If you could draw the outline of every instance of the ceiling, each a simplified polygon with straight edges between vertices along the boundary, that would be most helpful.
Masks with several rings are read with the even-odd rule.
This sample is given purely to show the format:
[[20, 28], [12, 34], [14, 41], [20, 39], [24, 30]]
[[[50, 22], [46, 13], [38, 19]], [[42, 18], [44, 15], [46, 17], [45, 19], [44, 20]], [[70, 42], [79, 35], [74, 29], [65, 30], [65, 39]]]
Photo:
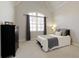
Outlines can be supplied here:
[[[49, 9], [50, 12], [54, 12], [55, 10], [58, 10], [58, 8], [62, 7], [66, 3], [65, 1], [38, 1], [37, 3], [40, 3], [42, 4]], [[25, 3], [25, 1], [15, 1], [14, 4], [16, 6], [22, 3]], [[31, 3], [35, 1], [30, 1]], [[29, 2], [29, 1], [26, 1], [26, 3]], [[36, 1], [35, 2], [36, 2]]]
[[20, 1], [13, 1], [13, 4], [16, 6], [20, 4], [22, 2]]
[[53, 1], [51, 2], [50, 0], [49, 2], [45, 2], [47, 6], [52, 8], [55, 9], [59, 8], [59, 7], [65, 3], [64, 1]]

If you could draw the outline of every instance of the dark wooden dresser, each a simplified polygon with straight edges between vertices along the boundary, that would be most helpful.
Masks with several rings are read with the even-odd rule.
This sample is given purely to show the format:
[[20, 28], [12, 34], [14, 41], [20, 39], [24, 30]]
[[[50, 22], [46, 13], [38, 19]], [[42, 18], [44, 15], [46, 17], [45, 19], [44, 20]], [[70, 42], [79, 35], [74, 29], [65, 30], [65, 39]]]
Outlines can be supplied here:
[[16, 39], [15, 41], [15, 25], [0, 25], [0, 44], [1, 42], [0, 47], [1, 47], [0, 52], [0, 57], [4, 58], [12, 56], [16, 57], [15, 56], [15, 50], [16, 52], [15, 45], [16, 47], [15, 43]]

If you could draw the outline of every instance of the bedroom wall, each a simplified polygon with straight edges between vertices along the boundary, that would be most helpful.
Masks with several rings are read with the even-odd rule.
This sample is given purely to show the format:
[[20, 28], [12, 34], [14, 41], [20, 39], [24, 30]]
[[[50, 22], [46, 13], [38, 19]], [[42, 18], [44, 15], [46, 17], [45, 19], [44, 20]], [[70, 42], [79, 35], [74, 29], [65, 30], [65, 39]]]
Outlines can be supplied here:
[[50, 12], [46, 7], [43, 2], [34, 2], [30, 1], [32, 2], [23, 2], [16, 6], [15, 8], [16, 22], [16, 23], [19, 27], [19, 35], [20, 41], [25, 41], [25, 36], [26, 32], [25, 34], [26, 22], [26, 18], [24, 14], [26, 14], [30, 12], [39, 12], [44, 14], [47, 18], [47, 33], [51, 33], [51, 30], [49, 26], [50, 25], [54, 23], [53, 18]]
[[[12, 2], [8, 2], [8, 1], [2, 2], [0, 1], [0, 24], [4, 23], [5, 21], [15, 22], [13, 21], [14, 20], [14, 6]], [[1, 37], [0, 37], [0, 47], [1, 47]], [[0, 50], [0, 57], [1, 57], [1, 50]], [[0, 33], [1, 33], [1, 32]], [[1, 35], [0, 35], [1, 36]], [[1, 48], [0, 48], [1, 49]]]
[[7, 21], [14, 22], [14, 7], [13, 2], [6, 1], [2, 2], [4, 1], [0, 1], [0, 24], [3, 23], [5, 22], [3, 21]]
[[54, 17], [55, 21], [56, 19], [57, 27], [62, 28], [67, 28], [71, 30], [71, 35], [73, 43], [76, 43], [74, 44], [79, 45], [79, 2], [68, 2], [66, 3], [60, 8], [54, 12], [55, 19]]

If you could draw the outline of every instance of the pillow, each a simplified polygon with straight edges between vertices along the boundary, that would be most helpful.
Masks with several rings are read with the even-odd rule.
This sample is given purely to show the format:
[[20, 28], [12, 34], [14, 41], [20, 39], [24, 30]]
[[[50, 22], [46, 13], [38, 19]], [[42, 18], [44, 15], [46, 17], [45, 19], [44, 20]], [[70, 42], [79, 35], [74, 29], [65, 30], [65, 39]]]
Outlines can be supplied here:
[[61, 29], [56, 29], [56, 31], [61, 32], [61, 36], [65, 36], [70, 35], [70, 30], [68, 29], [63, 28]]
[[65, 29], [60, 30], [62, 31], [61, 36], [66, 36], [66, 29]]
[[61, 34], [61, 36], [65, 36], [70, 35], [70, 30], [63, 30]]
[[61, 31], [57, 31], [56, 30], [55, 35], [61, 36]]

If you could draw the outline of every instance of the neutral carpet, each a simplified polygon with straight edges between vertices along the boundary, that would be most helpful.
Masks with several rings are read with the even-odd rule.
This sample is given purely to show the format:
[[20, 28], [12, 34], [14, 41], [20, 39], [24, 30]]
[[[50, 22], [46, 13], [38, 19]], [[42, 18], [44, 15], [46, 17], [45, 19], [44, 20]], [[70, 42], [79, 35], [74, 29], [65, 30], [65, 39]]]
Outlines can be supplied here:
[[79, 58], [79, 47], [72, 46], [72, 45], [65, 47], [53, 50], [49, 51], [50, 52], [45, 52], [41, 50], [41, 49], [38, 45], [35, 40], [31, 40], [33, 41], [20, 42], [20, 46], [16, 53], [16, 58]]

